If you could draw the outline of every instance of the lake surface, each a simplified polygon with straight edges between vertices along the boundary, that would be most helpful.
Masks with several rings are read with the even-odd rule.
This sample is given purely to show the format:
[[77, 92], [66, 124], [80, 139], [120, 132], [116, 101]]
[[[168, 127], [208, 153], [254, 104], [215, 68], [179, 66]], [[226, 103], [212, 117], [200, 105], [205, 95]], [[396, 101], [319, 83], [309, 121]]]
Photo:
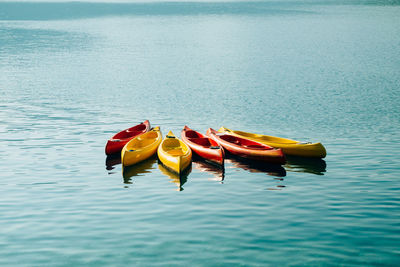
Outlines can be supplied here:
[[[0, 266], [242, 266], [329, 265], [360, 266], [397, 265], [400, 261], [400, 1], [237, 1], [122, 3], [7, 2], [1, 1], [0, 10]], [[306, 141], [322, 142], [329, 153], [324, 160], [288, 158], [288, 163], [280, 168], [248, 164], [234, 159], [227, 159], [224, 173], [200, 161], [193, 162], [190, 172], [180, 179], [166, 171], [154, 158], [123, 172], [117, 158], [106, 161], [104, 147], [107, 139], [117, 132], [141, 122], [148, 118], [153, 126], [159, 125], [164, 135], [170, 130], [179, 135], [184, 125], [203, 132], [210, 127], [217, 129], [221, 126]]]

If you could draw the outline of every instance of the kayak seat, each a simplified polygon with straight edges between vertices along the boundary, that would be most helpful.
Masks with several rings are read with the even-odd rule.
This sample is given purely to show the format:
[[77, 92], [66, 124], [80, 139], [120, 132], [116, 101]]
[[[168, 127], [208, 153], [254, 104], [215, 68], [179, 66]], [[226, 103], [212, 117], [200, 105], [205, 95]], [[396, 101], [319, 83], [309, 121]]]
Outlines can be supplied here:
[[144, 132], [142, 131], [127, 131], [128, 135], [129, 136], [133, 136], [138, 135]]
[[121, 139], [132, 138], [130, 137], [138, 135], [144, 132], [141, 131], [125, 131], [121, 132], [116, 135], [115, 134], [115, 139]]
[[132, 137], [132, 136], [136, 134], [134, 133], [132, 133], [127, 131], [123, 131], [114, 136], [115, 139], [124, 139]]
[[190, 131], [186, 131], [186, 133], [185, 133], [188, 138], [198, 138], [202, 137], [200, 136], [194, 131], [188, 130]]
[[184, 155], [184, 153], [182, 149], [178, 148], [176, 149], [172, 149], [168, 151], [168, 154], [175, 156], [179, 156]]
[[174, 138], [169, 138], [171, 139], [166, 139], [164, 145], [164, 149], [166, 150], [175, 149], [179, 147], [180, 147], [180, 143], [178, 139]]
[[230, 135], [222, 135], [220, 138], [231, 143], [238, 144], [241, 142], [238, 140], [239, 139], [235, 137]]
[[211, 144], [208, 138], [189, 138], [189, 142], [190, 141], [199, 145], [204, 146], [211, 146]]
[[142, 124], [135, 126], [130, 128], [125, 131], [129, 132], [141, 132], [146, 129], [146, 125]]
[[232, 140], [226, 140], [229, 142], [233, 144], [240, 145], [241, 145], [241, 142], [240, 141], [235, 139], [230, 139]]

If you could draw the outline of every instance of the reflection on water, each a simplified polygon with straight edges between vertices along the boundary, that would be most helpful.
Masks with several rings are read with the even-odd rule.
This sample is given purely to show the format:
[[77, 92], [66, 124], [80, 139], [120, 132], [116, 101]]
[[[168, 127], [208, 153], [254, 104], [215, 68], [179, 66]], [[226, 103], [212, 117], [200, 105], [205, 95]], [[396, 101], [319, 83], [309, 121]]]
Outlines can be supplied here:
[[225, 175], [225, 170], [223, 166], [217, 166], [213, 164], [207, 162], [201, 159], [193, 158], [193, 162], [194, 168], [202, 172], [207, 172], [213, 174], [213, 178], [208, 179], [210, 180], [223, 182]]
[[250, 172], [265, 173], [272, 176], [282, 177], [286, 176], [286, 171], [281, 165], [268, 163], [264, 162], [251, 161], [241, 158], [236, 157], [232, 155], [229, 155], [229, 157], [225, 159], [225, 162], [231, 163], [233, 166], [229, 168], [233, 168], [235, 167], [244, 169]]
[[172, 183], [175, 183], [178, 187], [177, 191], [182, 191], [184, 190], [182, 186], [186, 183], [188, 175], [189, 175], [192, 169], [192, 165], [190, 164], [189, 166], [182, 174], [178, 175], [177, 173], [173, 172], [166, 168], [163, 164], [159, 162], [158, 165], [159, 168], [162, 173], [170, 178]]
[[121, 155], [118, 153], [110, 155], [109, 154], [106, 158], [105, 164], [106, 166], [106, 170], [110, 171], [113, 170], [115, 165], [121, 164]]
[[157, 158], [154, 156], [137, 164], [130, 166], [128, 166], [122, 167], [122, 173], [125, 185], [126, 184], [132, 184], [131, 180], [133, 180], [131, 178], [135, 176], [142, 176], [147, 173], [151, 173], [155, 168], [154, 165], [157, 161]]
[[[239, 158], [228, 154], [224, 164], [232, 164], [227, 168], [240, 168], [253, 173], [265, 173], [271, 176], [276, 176], [276, 180], [282, 181], [286, 175], [286, 171], [293, 172], [309, 173], [323, 176], [326, 171], [326, 162], [321, 159], [308, 158], [291, 156], [287, 156], [287, 162], [283, 167], [280, 165], [261, 162], [250, 161], [245, 159]], [[138, 164], [126, 167], [122, 167], [122, 173], [125, 184], [131, 184], [131, 177], [136, 176], [140, 176], [147, 173], [151, 173], [155, 169], [154, 165], [157, 161], [157, 157], [153, 155], [153, 157]], [[225, 178], [225, 168], [220, 166], [215, 165], [205, 161], [198, 157], [194, 157], [192, 162], [195, 169], [212, 174], [213, 177], [208, 180], [223, 182]], [[170, 171], [159, 162], [159, 168], [163, 173], [172, 179], [172, 181], [178, 185], [178, 191], [183, 190], [182, 186], [187, 180], [187, 178], [192, 168], [192, 164], [180, 177], [175, 173]], [[121, 159], [119, 154], [116, 154], [107, 156], [105, 164], [109, 174], [112, 174], [116, 165], [121, 164]]]
[[298, 172], [309, 173], [319, 175], [324, 175], [324, 172], [326, 172], [326, 163], [324, 160], [317, 158], [310, 158], [291, 156], [286, 156], [287, 162], [284, 166], [288, 171], [293, 172]]

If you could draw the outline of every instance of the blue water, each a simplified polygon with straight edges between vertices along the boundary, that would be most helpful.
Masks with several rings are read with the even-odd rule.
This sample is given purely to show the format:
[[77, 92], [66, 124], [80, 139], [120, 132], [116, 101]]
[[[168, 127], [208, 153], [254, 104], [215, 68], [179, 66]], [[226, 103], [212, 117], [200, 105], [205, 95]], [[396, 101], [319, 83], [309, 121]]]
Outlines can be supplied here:
[[[304, 265], [383, 266], [398, 265], [400, 259], [400, 1], [310, 1], [141, 2], [0, 2], [0, 266], [267, 266]], [[180, 180], [163, 169], [154, 158], [124, 172], [117, 160], [106, 161], [104, 146], [109, 136], [146, 119], [159, 126], [164, 134], [171, 130], [178, 135], [185, 124], [200, 131], [221, 126], [306, 141], [323, 142], [329, 155], [323, 160], [288, 158], [288, 163], [281, 168], [248, 165], [235, 159], [227, 159], [224, 173], [200, 161], [194, 162], [189, 173]]]

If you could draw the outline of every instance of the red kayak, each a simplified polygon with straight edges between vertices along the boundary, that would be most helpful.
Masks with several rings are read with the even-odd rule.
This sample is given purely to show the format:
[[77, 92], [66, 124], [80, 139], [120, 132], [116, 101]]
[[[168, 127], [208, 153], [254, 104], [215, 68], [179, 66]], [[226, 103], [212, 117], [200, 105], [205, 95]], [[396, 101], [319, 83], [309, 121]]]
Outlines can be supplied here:
[[116, 134], [111, 138], [108, 140], [105, 148], [105, 152], [108, 156], [109, 155], [121, 152], [122, 148], [126, 145], [125, 144], [135, 137], [139, 135], [149, 131], [151, 127], [150, 123], [147, 119], [146, 121], [130, 128], [124, 130]]
[[218, 132], [211, 128], [209, 128], [206, 134], [215, 141], [219, 143], [223, 148], [227, 150], [234, 155], [245, 158], [253, 160], [275, 163], [282, 164], [286, 163], [285, 157], [281, 149], [276, 149], [267, 145], [247, 139], [239, 137], [234, 136], [226, 133], [222, 133]]
[[224, 166], [224, 152], [222, 147], [215, 141], [209, 138], [198, 132], [191, 129], [185, 125], [181, 133], [182, 140], [198, 155], [206, 160], [219, 165]]

